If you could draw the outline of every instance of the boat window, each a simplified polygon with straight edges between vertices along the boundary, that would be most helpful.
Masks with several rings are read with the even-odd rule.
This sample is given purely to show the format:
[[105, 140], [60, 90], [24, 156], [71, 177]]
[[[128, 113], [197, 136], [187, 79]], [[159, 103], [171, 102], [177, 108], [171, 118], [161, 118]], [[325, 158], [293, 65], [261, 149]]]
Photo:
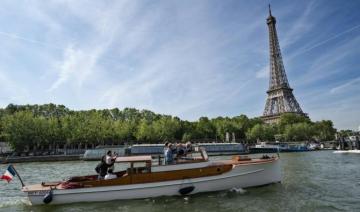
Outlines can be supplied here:
[[188, 156], [186, 158], [196, 159], [197, 158], [203, 158], [201, 152], [192, 152], [186, 155]]
[[145, 173], [150, 173], [151, 171], [151, 163], [149, 162], [132, 162], [134, 163], [130, 163], [130, 165], [128, 169], [127, 170], [128, 173], [136, 174]]

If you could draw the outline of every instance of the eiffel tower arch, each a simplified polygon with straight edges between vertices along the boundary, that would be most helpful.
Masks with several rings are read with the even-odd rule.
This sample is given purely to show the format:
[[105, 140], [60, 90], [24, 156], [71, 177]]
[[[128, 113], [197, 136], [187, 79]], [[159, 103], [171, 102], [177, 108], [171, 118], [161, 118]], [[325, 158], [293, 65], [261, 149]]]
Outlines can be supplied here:
[[270, 4], [269, 7], [269, 16], [267, 19], [267, 23], [269, 31], [270, 63], [270, 74], [268, 94], [262, 118], [265, 123], [275, 123], [279, 121], [281, 115], [285, 113], [293, 113], [298, 114], [304, 116], [308, 116], [302, 110], [293, 93], [288, 81], [283, 63], [277, 34], [276, 25], [276, 20], [274, 16], [272, 16], [271, 11]]

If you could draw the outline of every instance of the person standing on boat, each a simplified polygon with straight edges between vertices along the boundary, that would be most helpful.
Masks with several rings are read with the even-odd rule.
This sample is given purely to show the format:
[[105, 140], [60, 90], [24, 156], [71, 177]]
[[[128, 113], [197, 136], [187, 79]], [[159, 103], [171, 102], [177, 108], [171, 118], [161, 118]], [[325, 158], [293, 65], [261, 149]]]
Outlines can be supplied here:
[[166, 165], [166, 156], [168, 148], [169, 142], [166, 141], [164, 145], [163, 154], [164, 161], [164, 165]]
[[176, 157], [178, 159], [183, 158], [187, 156], [187, 154], [191, 153], [192, 149], [191, 142], [187, 142], [186, 144], [177, 144], [176, 150], [177, 148]]
[[165, 158], [165, 153], [168, 148], [169, 142], [165, 142], [164, 147], [164, 156]]
[[193, 153], [192, 152], [192, 145], [190, 141], [188, 141], [187, 143], [186, 141], [185, 148], [185, 155]]
[[114, 169], [114, 164], [117, 156], [115, 154], [113, 157], [111, 150], [109, 150], [106, 155], [105, 162], [108, 167], [108, 168], [107, 172], [110, 173], [112, 173]]
[[176, 147], [176, 159], [179, 159], [186, 156], [186, 149], [185, 145], [181, 144], [177, 144]]
[[108, 171], [108, 165], [106, 163], [106, 156], [105, 154], [102, 158], [100, 163], [96, 166], [95, 170], [99, 175], [98, 174], [98, 179], [104, 179], [104, 178], [106, 175]]
[[164, 152], [165, 164], [173, 164], [174, 161], [173, 156], [173, 151], [172, 153], [173, 149], [172, 150], [173, 145], [170, 143], [168, 143], [167, 148], [166, 146]]
[[116, 159], [116, 155], [114, 156], [112, 156], [112, 152], [109, 150], [106, 155], [103, 156], [100, 163], [96, 166], [95, 171], [99, 174], [98, 179], [104, 179], [107, 174], [110, 173], [112, 174], [114, 168], [114, 164]]

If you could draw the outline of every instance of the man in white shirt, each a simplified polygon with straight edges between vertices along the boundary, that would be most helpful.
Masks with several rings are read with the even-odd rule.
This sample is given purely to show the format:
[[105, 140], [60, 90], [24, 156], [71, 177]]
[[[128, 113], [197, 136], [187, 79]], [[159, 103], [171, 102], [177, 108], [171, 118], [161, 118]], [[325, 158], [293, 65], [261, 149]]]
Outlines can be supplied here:
[[117, 155], [113, 156], [111, 150], [109, 150], [106, 155], [105, 162], [108, 166], [108, 173], [111, 173], [111, 175], [114, 169], [114, 164], [117, 156], [115, 156]]

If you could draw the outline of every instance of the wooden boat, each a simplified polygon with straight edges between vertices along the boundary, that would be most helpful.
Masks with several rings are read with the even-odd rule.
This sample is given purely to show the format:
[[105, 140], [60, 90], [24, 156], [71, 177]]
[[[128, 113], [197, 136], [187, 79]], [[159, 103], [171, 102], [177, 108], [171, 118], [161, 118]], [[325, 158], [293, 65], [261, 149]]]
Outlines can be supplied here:
[[30, 201], [33, 205], [46, 204], [61, 204], [77, 202], [85, 202], [106, 201], [122, 199], [135, 199], [148, 198], [162, 196], [187, 195], [202, 192], [207, 192], [224, 190], [228, 190], [232, 188], [243, 188], [263, 185], [280, 182], [281, 178], [280, 161], [278, 157], [266, 157], [255, 159], [250, 158], [246, 156], [233, 156], [232, 159], [219, 161], [209, 161], [205, 149], [200, 149], [198, 154], [194, 153], [192, 157], [178, 159], [176, 164], [168, 165], [155, 164], [151, 156], [140, 156], [118, 157], [116, 163], [125, 163], [129, 165], [127, 169], [115, 173], [117, 178], [107, 180], [101, 179], [99, 180], [97, 175], [81, 176], [72, 177], [66, 181], [45, 183], [33, 185], [25, 186], [22, 189], [27, 195]]

